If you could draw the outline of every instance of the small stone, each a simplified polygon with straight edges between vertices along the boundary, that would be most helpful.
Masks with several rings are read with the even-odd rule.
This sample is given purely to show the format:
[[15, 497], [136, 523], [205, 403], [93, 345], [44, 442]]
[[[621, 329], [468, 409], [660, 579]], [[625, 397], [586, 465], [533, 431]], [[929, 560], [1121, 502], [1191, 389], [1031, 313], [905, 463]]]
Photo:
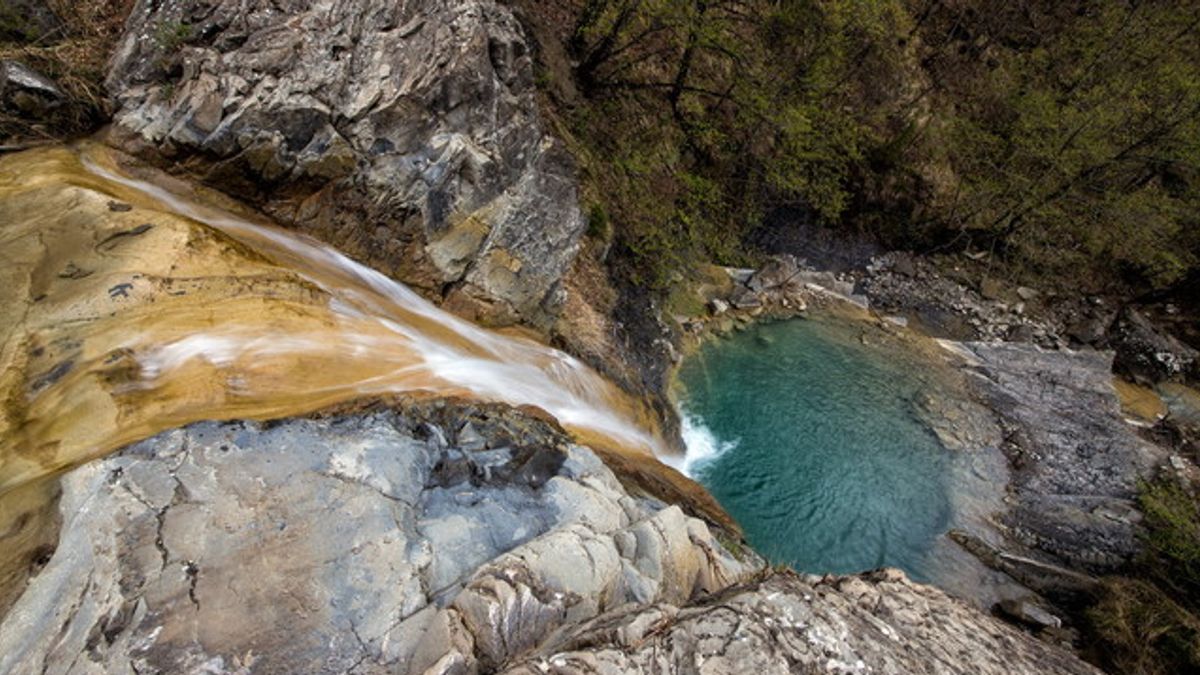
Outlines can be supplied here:
[[997, 603], [996, 609], [999, 614], [1014, 621], [1037, 628], [1053, 627], [1058, 629], [1062, 624], [1061, 619], [1041, 607], [1029, 599], [1008, 599]]

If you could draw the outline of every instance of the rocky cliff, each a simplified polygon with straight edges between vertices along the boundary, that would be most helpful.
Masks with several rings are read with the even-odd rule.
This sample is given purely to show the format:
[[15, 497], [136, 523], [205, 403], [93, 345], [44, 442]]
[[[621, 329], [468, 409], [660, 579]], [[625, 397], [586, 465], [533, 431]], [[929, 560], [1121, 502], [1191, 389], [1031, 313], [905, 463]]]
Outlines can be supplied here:
[[165, 433], [69, 473], [62, 479], [62, 525], [55, 550], [0, 625], [0, 672], [268, 673], [272, 672], [357, 673], [594, 672], [787, 672], [1092, 673], [1091, 667], [928, 587], [911, 584], [897, 571], [848, 578], [801, 579], [788, 574], [762, 574], [761, 560], [653, 495], [627, 486], [588, 449], [571, 443], [553, 425], [499, 406], [430, 405], [382, 406], [267, 425], [246, 422], [204, 423]]
[[[891, 570], [847, 578], [807, 578], [767, 570], [722, 518], [632, 458], [590, 449], [536, 413], [487, 404], [387, 401], [277, 422], [203, 422], [164, 432], [62, 475], [53, 513], [16, 513], [17, 531], [39, 529], [35, 554], [20, 557], [15, 604], [0, 617], [0, 672], [271, 673], [681, 672], [1094, 673], [1075, 657]], [[108, 87], [118, 106], [110, 141], [262, 207], [279, 221], [316, 236], [470, 317], [497, 324], [520, 322], [544, 329], [559, 315], [584, 224], [578, 210], [573, 160], [549, 134], [539, 112], [528, 36], [507, 6], [481, 0], [288, 0], [137, 0], [111, 65]], [[80, 203], [101, 211], [121, 247], [177, 233], [189, 243], [212, 234], [198, 223], [142, 222], [140, 205], [77, 195], [71, 217], [54, 224], [79, 229]], [[144, 288], [167, 282], [182, 269], [175, 260], [165, 272], [115, 280], [107, 299], [159, 301]], [[598, 359], [613, 358], [610, 325], [579, 306], [577, 315]], [[27, 275], [66, 286], [99, 270], [64, 258]], [[47, 359], [47, 375], [72, 373], [72, 360], [21, 342], [22, 355]], [[111, 261], [122, 257], [106, 233], [77, 253]], [[1129, 499], [1124, 475], [1103, 496], [1105, 505]], [[237, 376], [212, 390], [237, 402]], [[246, 275], [261, 260], [250, 254], [229, 276]], [[997, 392], [1016, 387], [996, 365]], [[1130, 533], [1127, 521], [1112, 530], [1122, 546]], [[258, 277], [253, 287], [275, 300], [278, 294]], [[60, 340], [54, 348], [79, 350], [78, 341]], [[41, 416], [68, 425], [73, 416]], [[214, 284], [198, 269], [198, 286]], [[310, 393], [290, 379], [293, 394]]]
[[278, 218], [335, 245], [376, 268], [445, 300], [463, 312], [493, 323], [525, 322], [546, 326], [563, 300], [559, 283], [575, 255], [584, 226], [577, 203], [573, 159], [545, 132], [539, 116], [529, 42], [510, 10], [494, 2], [447, 0], [396, 3], [385, 0], [272, 2], [232, 0], [137, 1], [113, 60], [107, 85], [116, 102], [115, 133], [121, 143], [203, 177], [207, 182], [260, 204]]

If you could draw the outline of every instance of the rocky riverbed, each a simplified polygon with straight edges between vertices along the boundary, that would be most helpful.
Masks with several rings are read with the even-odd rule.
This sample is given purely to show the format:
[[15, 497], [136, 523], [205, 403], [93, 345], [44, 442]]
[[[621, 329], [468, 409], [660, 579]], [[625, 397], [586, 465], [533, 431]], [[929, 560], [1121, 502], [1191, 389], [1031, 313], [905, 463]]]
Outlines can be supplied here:
[[[153, 198], [98, 189], [93, 175], [57, 192], [16, 168], [3, 177], [10, 217], [0, 224], [6, 254], [20, 258], [6, 273], [4, 346], [2, 433], [12, 444], [0, 509], [0, 672], [646, 672], [1096, 672], [1062, 645], [1072, 639], [1032, 600], [1007, 611], [1045, 640], [892, 571], [814, 579], [765, 568], [710, 496], [645, 453], [620, 452], [566, 418], [593, 422], [596, 408], [537, 400], [511, 370], [490, 379], [491, 396], [457, 383], [428, 398], [356, 399], [368, 391], [326, 388], [353, 375], [357, 386], [381, 370], [406, 373], [414, 350], [404, 347], [390, 360], [325, 338], [355, 303], [209, 227], [196, 213], [157, 213]], [[891, 253], [833, 272], [782, 255], [756, 270], [717, 269], [692, 314], [620, 297], [594, 256], [579, 256], [585, 231], [574, 165], [539, 102], [533, 61], [540, 46], [509, 5], [486, 0], [239, 2], [137, 0], [109, 66], [108, 85], [115, 114], [104, 140], [177, 174], [241, 198], [254, 209], [220, 198], [236, 213], [309, 233], [375, 269], [363, 279], [402, 280], [446, 309], [493, 326], [521, 325], [580, 357], [628, 390], [595, 400], [641, 400], [618, 408], [643, 425], [674, 429], [662, 386], [684, 352], [676, 324], [694, 335], [818, 309], [851, 313], [873, 332], [950, 338], [969, 399], [928, 402], [923, 412], [943, 442], [964, 452], [998, 444], [1013, 469], [1004, 510], [988, 515], [995, 531], [955, 533], [967, 551], [1051, 598], [1076, 593], [1137, 550], [1134, 488], [1165, 456], [1126, 424], [1110, 383], [1112, 367], [1143, 382], [1194, 377], [1198, 355], [1134, 309], [989, 282], [968, 285], [907, 254]], [[131, 326], [156, 325], [172, 336], [250, 316], [317, 334], [324, 359], [265, 363], [254, 355], [177, 360], [195, 371], [169, 391], [140, 389], [128, 341]], [[23, 64], [5, 62], [0, 97], [5, 108], [36, 117], [60, 106], [63, 89]], [[78, 414], [39, 406], [37, 396], [64, 381], [82, 385]], [[247, 405], [247, 373], [265, 376], [277, 407]], [[559, 376], [576, 366], [566, 356], [530, 341], [544, 371]], [[157, 414], [180, 402], [203, 402], [176, 416]], [[256, 344], [265, 349], [291, 344], [273, 332]], [[434, 336], [462, 345], [464, 334], [432, 328]], [[499, 359], [491, 341], [471, 354]], [[99, 348], [76, 331], [111, 337]], [[555, 403], [571, 435], [546, 413]], [[464, 363], [437, 351], [445, 367]]]

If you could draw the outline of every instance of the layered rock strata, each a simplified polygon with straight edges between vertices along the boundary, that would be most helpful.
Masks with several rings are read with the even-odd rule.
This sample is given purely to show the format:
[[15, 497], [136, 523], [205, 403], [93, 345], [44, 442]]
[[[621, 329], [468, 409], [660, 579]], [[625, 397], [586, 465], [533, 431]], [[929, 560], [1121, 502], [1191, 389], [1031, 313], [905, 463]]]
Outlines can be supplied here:
[[263, 204], [279, 220], [294, 224], [394, 277], [445, 298], [462, 312], [495, 323], [524, 322], [547, 326], [563, 301], [560, 281], [576, 253], [584, 225], [577, 203], [573, 160], [560, 143], [546, 134], [539, 116], [529, 43], [509, 8], [489, 1], [427, 0], [416, 2], [306, 0], [283, 4], [266, 0], [179, 0], [165, 3], [141, 0], [134, 7], [111, 65], [107, 86], [116, 100], [115, 141], [178, 165], [222, 189]]

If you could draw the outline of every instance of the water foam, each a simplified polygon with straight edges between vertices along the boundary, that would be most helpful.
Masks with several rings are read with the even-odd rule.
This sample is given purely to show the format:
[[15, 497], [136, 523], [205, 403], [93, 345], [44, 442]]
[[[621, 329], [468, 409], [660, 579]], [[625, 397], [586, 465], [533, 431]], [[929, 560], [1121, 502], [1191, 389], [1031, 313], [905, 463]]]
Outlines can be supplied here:
[[663, 461], [690, 478], [694, 479], [722, 456], [738, 446], [739, 440], [725, 441], [720, 440], [698, 415], [690, 412], [683, 406], [679, 406], [678, 411], [681, 423], [681, 434], [687, 452], [681, 457], [662, 457]]
[[220, 325], [166, 344], [144, 345], [138, 352], [145, 387], [196, 359], [232, 370], [257, 358], [328, 354], [335, 352], [376, 359], [381, 372], [358, 380], [337, 383], [336, 389], [364, 393], [419, 390], [449, 393], [468, 392], [481, 399], [541, 407], [567, 427], [597, 432], [621, 445], [661, 456], [661, 443], [635, 420], [621, 392], [576, 358], [536, 342], [494, 333], [443, 311], [407, 287], [306, 235], [248, 221], [226, 211], [195, 202], [158, 185], [122, 175], [84, 157], [84, 166], [90, 173], [139, 192], [178, 214], [232, 236], [317, 285], [330, 296], [329, 309], [339, 318], [336, 331], [311, 338], [298, 335], [261, 334], [244, 326]]

